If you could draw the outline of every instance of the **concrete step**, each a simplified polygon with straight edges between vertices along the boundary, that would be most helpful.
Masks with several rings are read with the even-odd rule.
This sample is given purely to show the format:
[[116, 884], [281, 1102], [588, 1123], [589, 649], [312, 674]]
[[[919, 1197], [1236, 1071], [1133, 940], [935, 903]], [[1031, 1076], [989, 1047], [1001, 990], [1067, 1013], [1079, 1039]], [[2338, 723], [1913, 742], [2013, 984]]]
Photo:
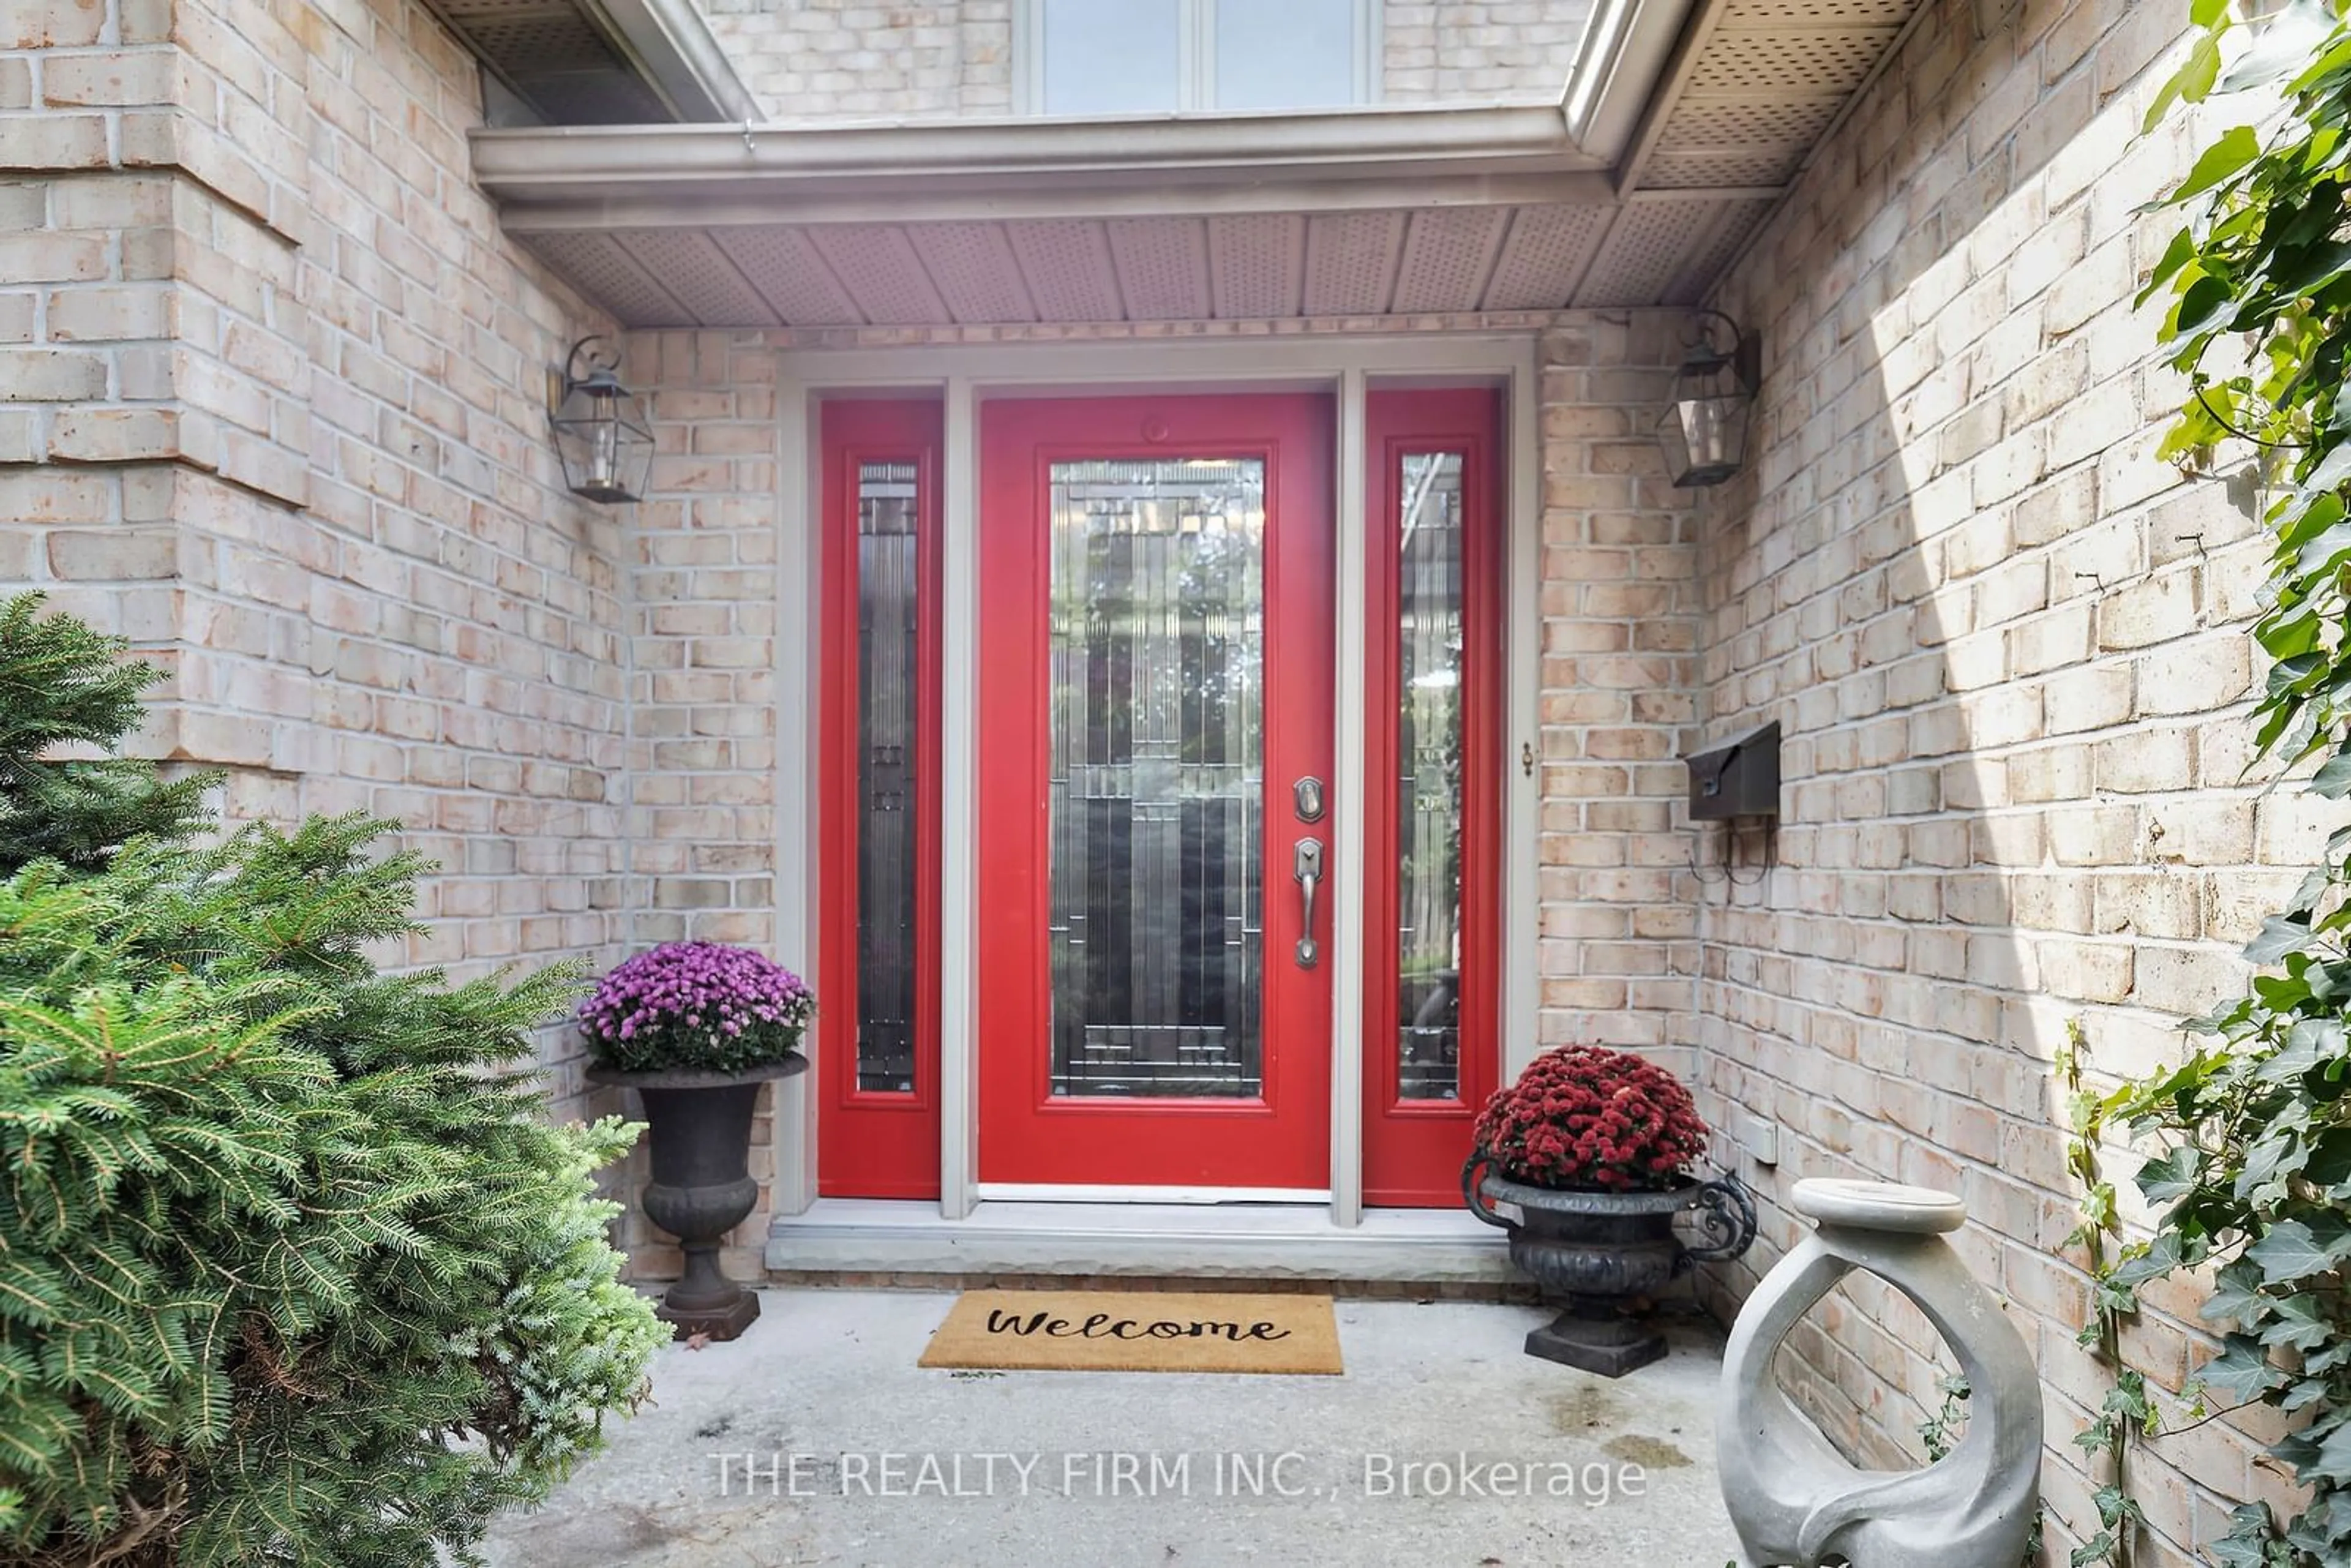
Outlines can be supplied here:
[[765, 1259], [770, 1273], [797, 1277], [839, 1274], [955, 1277], [996, 1276], [1272, 1280], [1501, 1287], [1525, 1282], [1509, 1262], [1503, 1233], [1457, 1209], [1374, 1209], [1356, 1228], [1337, 1227], [1323, 1206], [1257, 1203], [1175, 1205], [983, 1200], [967, 1219], [946, 1220], [932, 1202], [828, 1198], [800, 1215], [778, 1218], [770, 1227]]

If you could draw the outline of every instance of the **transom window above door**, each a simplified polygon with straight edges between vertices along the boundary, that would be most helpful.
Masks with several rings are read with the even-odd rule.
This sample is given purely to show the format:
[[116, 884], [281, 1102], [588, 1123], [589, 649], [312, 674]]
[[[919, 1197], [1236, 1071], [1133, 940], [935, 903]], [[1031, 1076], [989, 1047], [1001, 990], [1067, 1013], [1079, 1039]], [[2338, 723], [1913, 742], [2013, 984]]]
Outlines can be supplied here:
[[1376, 47], [1374, 0], [1022, 0], [1017, 44], [1024, 109], [1050, 116], [1096, 116], [1198, 110], [1295, 110], [1342, 107], [1371, 101]]

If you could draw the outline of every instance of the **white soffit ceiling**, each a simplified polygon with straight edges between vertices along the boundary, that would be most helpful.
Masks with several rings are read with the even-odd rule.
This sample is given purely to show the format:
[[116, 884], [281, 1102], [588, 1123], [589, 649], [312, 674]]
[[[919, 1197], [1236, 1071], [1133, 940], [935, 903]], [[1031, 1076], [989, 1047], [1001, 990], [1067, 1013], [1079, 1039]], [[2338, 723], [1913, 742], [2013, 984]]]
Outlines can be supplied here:
[[1608, 207], [1568, 204], [1280, 214], [820, 225], [734, 225], [720, 230], [635, 228], [525, 233], [519, 237], [630, 327], [744, 327], [1193, 320], [1377, 316], [1695, 302], [1769, 202], [1636, 199], [1612, 227]]
[[1661, 85], [1663, 89], [1625, 167], [1627, 176], [1641, 190], [1683, 190], [1740, 185], [1780, 186], [1791, 181], [1812, 148], [1876, 68], [1918, 6], [1918, 0], [1720, 0], [1699, 9]]
[[1700, 300], [1834, 122], [1886, 57], [1920, 0], [1701, 0], [1691, 11], [1614, 168], [1603, 169], [1568, 140], [1558, 110], [1526, 106], [1113, 122], [924, 122], [861, 126], [665, 128], [657, 131], [496, 131], [476, 138], [476, 174], [500, 202], [507, 228], [629, 327], [904, 326], [1405, 316], [1479, 311], [1687, 305]]
[[484, 67], [539, 120], [555, 124], [638, 124], [672, 120], [727, 121], [752, 111], [753, 100], [691, 0], [424, 0], [427, 5]]

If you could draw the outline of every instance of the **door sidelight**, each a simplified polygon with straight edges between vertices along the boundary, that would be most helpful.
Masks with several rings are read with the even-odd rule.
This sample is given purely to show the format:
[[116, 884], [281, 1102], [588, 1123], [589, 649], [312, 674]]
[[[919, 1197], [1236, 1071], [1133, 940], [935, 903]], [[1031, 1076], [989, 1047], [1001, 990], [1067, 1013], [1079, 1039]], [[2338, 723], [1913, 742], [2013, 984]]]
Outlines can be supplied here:
[[1294, 848], [1293, 876], [1301, 887], [1303, 898], [1302, 933], [1295, 946], [1295, 957], [1298, 967], [1313, 969], [1319, 962], [1319, 946], [1313, 934], [1316, 896], [1319, 885], [1324, 874], [1324, 844], [1319, 838], [1306, 837], [1297, 841]]

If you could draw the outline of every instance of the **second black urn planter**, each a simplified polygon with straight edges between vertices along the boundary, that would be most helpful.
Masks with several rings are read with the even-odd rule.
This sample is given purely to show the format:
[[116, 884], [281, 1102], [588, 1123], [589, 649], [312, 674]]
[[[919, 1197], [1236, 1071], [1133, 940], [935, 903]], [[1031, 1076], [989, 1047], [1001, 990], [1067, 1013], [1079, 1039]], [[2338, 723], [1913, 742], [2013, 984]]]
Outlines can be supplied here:
[[[1526, 1354], [1614, 1378], [1665, 1355], [1664, 1336], [1625, 1312], [1626, 1305], [1652, 1298], [1695, 1261], [1729, 1259], [1744, 1251], [1755, 1236], [1756, 1219], [1750, 1198], [1734, 1178], [1684, 1182], [1665, 1190], [1620, 1192], [1540, 1187], [1492, 1174], [1484, 1155], [1473, 1155], [1462, 1171], [1464, 1201], [1478, 1218], [1509, 1231], [1511, 1261], [1564, 1305], [1554, 1322], [1528, 1333]], [[1694, 1210], [1708, 1239], [1702, 1245], [1689, 1246], [1675, 1230], [1676, 1217]], [[1514, 1223], [1495, 1211], [1497, 1203], [1516, 1207], [1521, 1218]]]
[[644, 1105], [652, 1172], [639, 1201], [648, 1218], [680, 1239], [684, 1262], [680, 1279], [666, 1291], [656, 1315], [674, 1325], [678, 1339], [699, 1334], [716, 1341], [734, 1340], [759, 1315], [757, 1293], [725, 1276], [718, 1259], [724, 1238], [757, 1207], [758, 1185], [747, 1170], [750, 1126], [760, 1086], [807, 1071], [808, 1060], [795, 1053], [778, 1061], [731, 1072], [680, 1069], [635, 1072], [592, 1066], [585, 1075], [590, 1083], [637, 1089]]

